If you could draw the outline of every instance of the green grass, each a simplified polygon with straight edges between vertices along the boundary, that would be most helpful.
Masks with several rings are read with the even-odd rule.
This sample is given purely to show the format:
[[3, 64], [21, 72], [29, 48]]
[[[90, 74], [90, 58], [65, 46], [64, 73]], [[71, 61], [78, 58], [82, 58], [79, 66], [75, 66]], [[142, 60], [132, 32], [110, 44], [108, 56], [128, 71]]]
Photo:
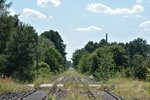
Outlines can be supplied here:
[[10, 78], [6, 78], [4, 79], [0, 78], [0, 94], [11, 92], [24, 92], [29, 91], [32, 89], [22, 84], [18, 83], [17, 83]]

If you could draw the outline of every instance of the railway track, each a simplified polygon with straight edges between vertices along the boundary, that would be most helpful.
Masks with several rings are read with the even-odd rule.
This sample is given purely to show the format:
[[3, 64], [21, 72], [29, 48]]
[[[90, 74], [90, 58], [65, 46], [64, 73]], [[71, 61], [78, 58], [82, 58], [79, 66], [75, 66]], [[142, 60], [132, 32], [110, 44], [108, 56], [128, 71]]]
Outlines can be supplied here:
[[26, 93], [21, 93], [19, 96], [19, 93], [14, 93], [16, 94], [13, 93], [5, 94], [1, 96], [0, 95], [0, 100], [47, 100], [48, 99], [47, 94], [48, 96], [49, 91], [33, 91]]
[[[87, 77], [77, 77], [70, 75], [67, 76], [55, 77], [54, 77], [49, 80], [49, 84], [40, 84], [39, 86], [40, 90], [27, 92], [28, 93], [11, 93], [5, 94], [1, 96], [0, 95], [0, 100], [47, 100], [48, 98], [48, 94], [49, 94], [55, 98], [55, 100], [65, 100], [65, 99], [68, 95], [72, 95], [73, 93], [81, 95], [81, 97], [83, 96], [89, 98], [89, 100], [101, 100], [100, 98], [102, 97], [102, 100], [124, 100], [122, 98], [109, 91], [105, 90], [102, 91], [98, 90], [96, 90], [102, 86], [98, 84], [97, 83], [96, 81], [91, 79]], [[78, 85], [74, 85], [72, 86], [77, 86], [77, 88], [68, 87], [66, 83], [67, 82], [73, 82], [71, 83], [76, 84]], [[48, 91], [42, 91], [46, 89]]]
[[105, 90], [101, 93], [102, 95], [102, 99], [105, 100], [124, 100], [122, 97], [118, 96], [115, 94], [107, 90]]

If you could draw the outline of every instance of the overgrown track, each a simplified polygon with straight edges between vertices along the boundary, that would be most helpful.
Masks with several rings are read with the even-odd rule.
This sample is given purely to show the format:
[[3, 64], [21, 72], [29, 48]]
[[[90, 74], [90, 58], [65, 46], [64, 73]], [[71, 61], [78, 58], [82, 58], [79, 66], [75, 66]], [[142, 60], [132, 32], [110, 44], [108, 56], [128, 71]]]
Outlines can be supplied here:
[[118, 96], [115, 94], [107, 90], [104, 90], [102, 93], [102, 99], [105, 100], [124, 100], [122, 97]]
[[5, 94], [1, 96], [0, 95], [0, 100], [47, 100], [47, 96], [49, 92], [47, 91], [30, 91], [32, 92], [24, 93], [13, 93]]
[[[107, 89], [102, 90], [103, 87], [97, 82], [92, 78], [83, 76], [77, 76], [77, 74], [75, 74], [75, 75], [70, 72], [70, 73], [66, 75], [58, 76], [51, 78], [48, 83], [50, 84], [40, 84], [38, 89], [41, 89], [37, 91], [33, 91], [26, 93], [16, 93], [5, 94], [1, 96], [0, 95], [0, 100], [47, 100], [47, 96], [50, 96], [52, 99], [57, 100], [76, 100], [76, 97], [78, 97], [78, 100], [85, 100], [83, 99], [90, 100], [123, 100], [123, 99], [116, 95], [108, 91], [105, 90]], [[43, 90], [47, 90], [48, 91], [43, 91]]]
[[[69, 76], [63, 76], [55, 78], [52, 78], [51, 82], [54, 83], [56, 83], [53, 87], [50, 88], [50, 94], [54, 96], [56, 100], [65, 100], [65, 98], [69, 95], [73, 93], [73, 92], [85, 97], [85, 96], [89, 98], [89, 100], [102, 100], [100, 99], [105, 100], [123, 100], [120, 96], [114, 95], [116, 94], [109, 92], [111, 91], [103, 90], [105, 91], [95, 90], [91, 88], [97, 87], [96, 88], [101, 86], [99, 85], [98, 85], [96, 81], [91, 79], [87, 77], [88, 78], [84, 77], [74, 77], [71, 75]], [[70, 90], [69, 87], [64, 86], [65, 83], [69, 81], [74, 83], [77, 84], [78, 84], [78, 88], [73, 88], [72, 90], [72, 86]], [[63, 84], [63, 86], [65, 87], [58, 87], [58, 85], [56, 84]], [[77, 90], [81, 87], [82, 88], [84, 88], [84, 90]]]
[[96, 100], [96, 97], [97, 93], [95, 92], [91, 92], [93, 91], [87, 90], [89, 91], [81, 92], [81, 95], [84, 95], [89, 96], [87, 97], [93, 100]]
[[58, 86], [53, 86], [55, 87], [50, 88], [50, 94], [56, 97], [54, 98], [57, 100], [65, 100], [65, 98], [67, 94], [67, 90], [62, 89], [58, 88], [56, 87]]

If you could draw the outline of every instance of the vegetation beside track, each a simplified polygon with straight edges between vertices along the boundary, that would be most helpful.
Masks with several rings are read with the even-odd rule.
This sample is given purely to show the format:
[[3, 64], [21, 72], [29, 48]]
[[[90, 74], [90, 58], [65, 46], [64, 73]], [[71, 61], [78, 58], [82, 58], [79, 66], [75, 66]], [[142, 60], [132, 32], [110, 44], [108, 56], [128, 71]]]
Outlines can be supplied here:
[[6, 79], [2, 78], [4, 79], [0, 78], [0, 95], [5, 93], [9, 93], [16, 92], [14, 93], [25, 92], [30, 91], [33, 89], [31, 88], [30, 88], [26, 86], [21, 83], [18, 83], [13, 80], [10, 78], [4, 78]]
[[[56, 76], [56, 80], [53, 81], [59, 80], [57, 79], [61, 77], [67, 78], [66, 79], [66, 81], [60, 82], [61, 83], [65, 86], [61, 87], [57, 87], [57, 91], [56, 94], [52, 95], [50, 92], [49, 96], [49, 100], [55, 100], [57, 95], [62, 95], [58, 93], [59, 89], [62, 91], [65, 91], [61, 94], [65, 93], [65, 100], [91, 100], [91, 97], [88, 97], [87, 92], [92, 92], [99, 93], [99, 99], [101, 100], [101, 91], [103, 91], [105, 89], [115, 93], [115, 94], [120, 96], [127, 100], [131, 100], [135, 99], [142, 100], [149, 100], [150, 98], [150, 92], [149, 94], [150, 87], [150, 83], [145, 81], [136, 80], [127, 78], [121, 78], [123, 77], [110, 79], [107, 81], [101, 81], [94, 83], [101, 86], [97, 87], [88, 87], [88, 84], [81, 82], [78, 81], [82, 78], [89, 78], [88, 76], [81, 74], [73, 70], [70, 70]], [[11, 92], [23, 92], [30, 91], [32, 89], [28, 87], [27, 87], [24, 85], [22, 85], [14, 81], [10, 78], [5, 78], [7, 79], [0, 79], [0, 94]], [[36, 86], [40, 86], [38, 85], [44, 83], [50, 84], [51, 82], [51, 79], [45, 78], [36, 79], [36, 82], [34, 82]], [[34, 87], [36, 88], [31, 88], [34, 89], [44, 89], [42, 88], [38, 88]], [[52, 83], [56, 83], [58, 84], [60, 83], [58, 82], [52, 82]], [[46, 90], [49, 90], [49, 88], [46, 88]], [[83, 86], [80, 85], [83, 84]], [[38, 84], [35, 83], [37, 82]], [[41, 83], [38, 83], [39, 82]]]

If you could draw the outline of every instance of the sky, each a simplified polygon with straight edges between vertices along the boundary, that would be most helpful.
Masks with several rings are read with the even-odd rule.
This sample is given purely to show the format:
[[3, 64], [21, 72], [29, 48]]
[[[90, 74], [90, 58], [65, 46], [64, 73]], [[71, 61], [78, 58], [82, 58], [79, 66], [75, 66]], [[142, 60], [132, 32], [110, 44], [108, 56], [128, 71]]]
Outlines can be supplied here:
[[12, 2], [12, 5], [10, 9], [11, 15], [18, 14], [19, 14], [19, 19], [24, 22], [28, 24], [33, 26], [39, 35], [43, 32], [51, 30], [58, 31], [67, 46], [66, 49], [67, 55], [67, 59], [70, 60], [74, 51], [81, 48], [85, 46], [89, 40], [90, 41], [99, 42], [100, 40], [105, 38], [106, 33], [108, 33], [108, 41], [111, 42], [123, 42], [125, 43], [133, 40], [139, 37], [145, 39], [150, 45], [150, 0], [7, 0], [7, 2]]

